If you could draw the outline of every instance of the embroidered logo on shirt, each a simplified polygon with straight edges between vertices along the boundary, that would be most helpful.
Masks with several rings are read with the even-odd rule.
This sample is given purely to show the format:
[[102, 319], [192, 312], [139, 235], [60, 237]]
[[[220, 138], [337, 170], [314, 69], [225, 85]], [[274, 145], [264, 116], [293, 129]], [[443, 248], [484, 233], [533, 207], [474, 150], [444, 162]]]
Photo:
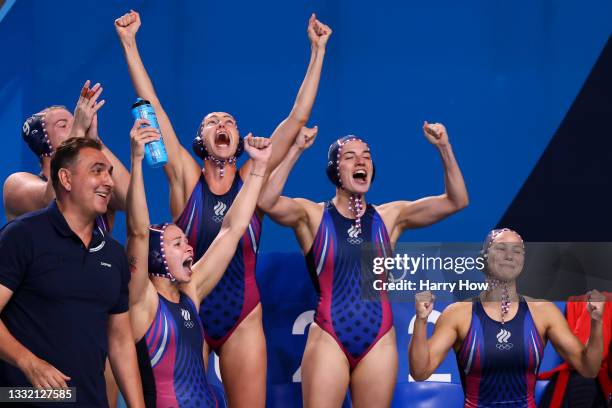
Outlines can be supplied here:
[[225, 211], [227, 210], [227, 206], [224, 202], [218, 201], [216, 205], [214, 207], [214, 211], [215, 215], [212, 217], [215, 222], [219, 223], [223, 221]]
[[511, 332], [508, 331], [502, 328], [498, 334], [496, 335], [498, 343], [497, 342], [496, 347], [500, 350], [510, 350], [513, 346], [513, 344], [508, 342], [508, 340], [511, 336]]
[[363, 239], [359, 237], [359, 235], [361, 231], [354, 225], [352, 225], [348, 230], [347, 232], [349, 236], [347, 239], [348, 242], [353, 245], [358, 245], [362, 243]]
[[195, 322], [191, 321], [191, 316], [189, 311], [183, 308], [181, 308], [181, 314], [185, 321], [184, 323], [185, 327], [189, 328], [193, 328], [194, 327], [194, 323]]
[[105, 262], [100, 262], [100, 265], [103, 266], [110, 268], [113, 266], [109, 263]]

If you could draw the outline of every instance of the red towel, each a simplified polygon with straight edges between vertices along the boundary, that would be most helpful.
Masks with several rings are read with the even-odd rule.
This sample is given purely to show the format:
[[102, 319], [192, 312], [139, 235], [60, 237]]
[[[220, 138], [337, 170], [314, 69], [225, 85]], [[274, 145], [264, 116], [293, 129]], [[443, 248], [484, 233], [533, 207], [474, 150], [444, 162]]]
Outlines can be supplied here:
[[[591, 322], [590, 316], [587, 310], [586, 294], [569, 298], [567, 303], [566, 314], [568, 323], [571, 330], [582, 343], [586, 344], [590, 334]], [[603, 318], [604, 352], [598, 378], [606, 400], [612, 391], [612, 353], [610, 353], [612, 330], [612, 301], [606, 301]], [[563, 363], [549, 371], [539, 374], [537, 379], [544, 380], [549, 380], [555, 373], [559, 373], [551, 401], [550, 408], [560, 408], [565, 393], [571, 369], [567, 363]], [[607, 299], [612, 298], [612, 292], [603, 292]]]

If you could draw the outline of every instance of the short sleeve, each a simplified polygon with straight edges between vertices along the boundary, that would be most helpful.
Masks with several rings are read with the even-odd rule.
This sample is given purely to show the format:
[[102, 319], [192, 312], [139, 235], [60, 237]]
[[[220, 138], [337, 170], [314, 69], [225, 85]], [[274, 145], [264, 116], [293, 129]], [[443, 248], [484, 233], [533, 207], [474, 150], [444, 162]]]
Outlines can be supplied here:
[[129, 282], [131, 277], [128, 263], [127, 256], [121, 247], [120, 266], [121, 281], [120, 294], [118, 300], [110, 311], [111, 314], [117, 314], [127, 312], [129, 309]]
[[23, 280], [25, 276], [32, 258], [33, 250], [31, 237], [27, 230], [27, 226], [21, 221], [17, 220], [9, 223], [0, 230], [0, 284], [15, 292]]

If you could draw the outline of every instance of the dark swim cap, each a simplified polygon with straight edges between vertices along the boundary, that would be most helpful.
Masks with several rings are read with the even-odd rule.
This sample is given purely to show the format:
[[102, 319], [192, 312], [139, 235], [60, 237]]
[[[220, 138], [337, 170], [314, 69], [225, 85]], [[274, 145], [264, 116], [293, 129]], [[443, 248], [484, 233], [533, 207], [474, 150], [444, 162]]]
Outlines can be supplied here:
[[39, 112], [34, 114], [25, 120], [22, 129], [22, 137], [29, 147], [39, 158], [52, 156], [54, 151], [46, 130], [46, 116], [51, 109], [62, 109], [67, 110], [66, 106], [58, 105], [52, 105]]
[[166, 278], [175, 281], [174, 277], [170, 272], [167, 263], [164, 246], [164, 233], [169, 224], [165, 223], [163, 224], [154, 224], [149, 227], [149, 244], [148, 267], [148, 271], [149, 275]]
[[[347, 135], [337, 140], [329, 146], [326, 173], [331, 182], [338, 187], [342, 188], [340, 179], [339, 166], [338, 166], [340, 157], [342, 153], [342, 147], [349, 142], [354, 141], [360, 141], [367, 145], [367, 142], [363, 139], [354, 135]], [[372, 175], [371, 182], [374, 182], [375, 172], [375, 168], [373, 160], [372, 163]]]
[[45, 128], [45, 118], [48, 110], [45, 110], [28, 117], [23, 124], [22, 131], [22, 137], [32, 151], [40, 158], [45, 157], [49, 157], [53, 154], [53, 150]]

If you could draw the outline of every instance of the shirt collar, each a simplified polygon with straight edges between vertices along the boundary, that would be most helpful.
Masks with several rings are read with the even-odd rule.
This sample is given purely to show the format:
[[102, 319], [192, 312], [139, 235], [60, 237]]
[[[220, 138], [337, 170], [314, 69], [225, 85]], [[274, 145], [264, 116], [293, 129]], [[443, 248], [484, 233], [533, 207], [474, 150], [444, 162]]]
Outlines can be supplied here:
[[[59, 234], [64, 237], [74, 237], [80, 241], [80, 239], [69, 226], [65, 218], [59, 209], [56, 200], [53, 200], [47, 208], [47, 212], [52, 224]], [[92, 237], [89, 248], [101, 248], [101, 244], [105, 241], [105, 235], [101, 228], [94, 222], [94, 227], [92, 233]]]
[[65, 237], [69, 237], [75, 235], [69, 226], [63, 215], [59, 209], [56, 200], [53, 200], [47, 208], [47, 212], [52, 224], [55, 228], [61, 235]]

